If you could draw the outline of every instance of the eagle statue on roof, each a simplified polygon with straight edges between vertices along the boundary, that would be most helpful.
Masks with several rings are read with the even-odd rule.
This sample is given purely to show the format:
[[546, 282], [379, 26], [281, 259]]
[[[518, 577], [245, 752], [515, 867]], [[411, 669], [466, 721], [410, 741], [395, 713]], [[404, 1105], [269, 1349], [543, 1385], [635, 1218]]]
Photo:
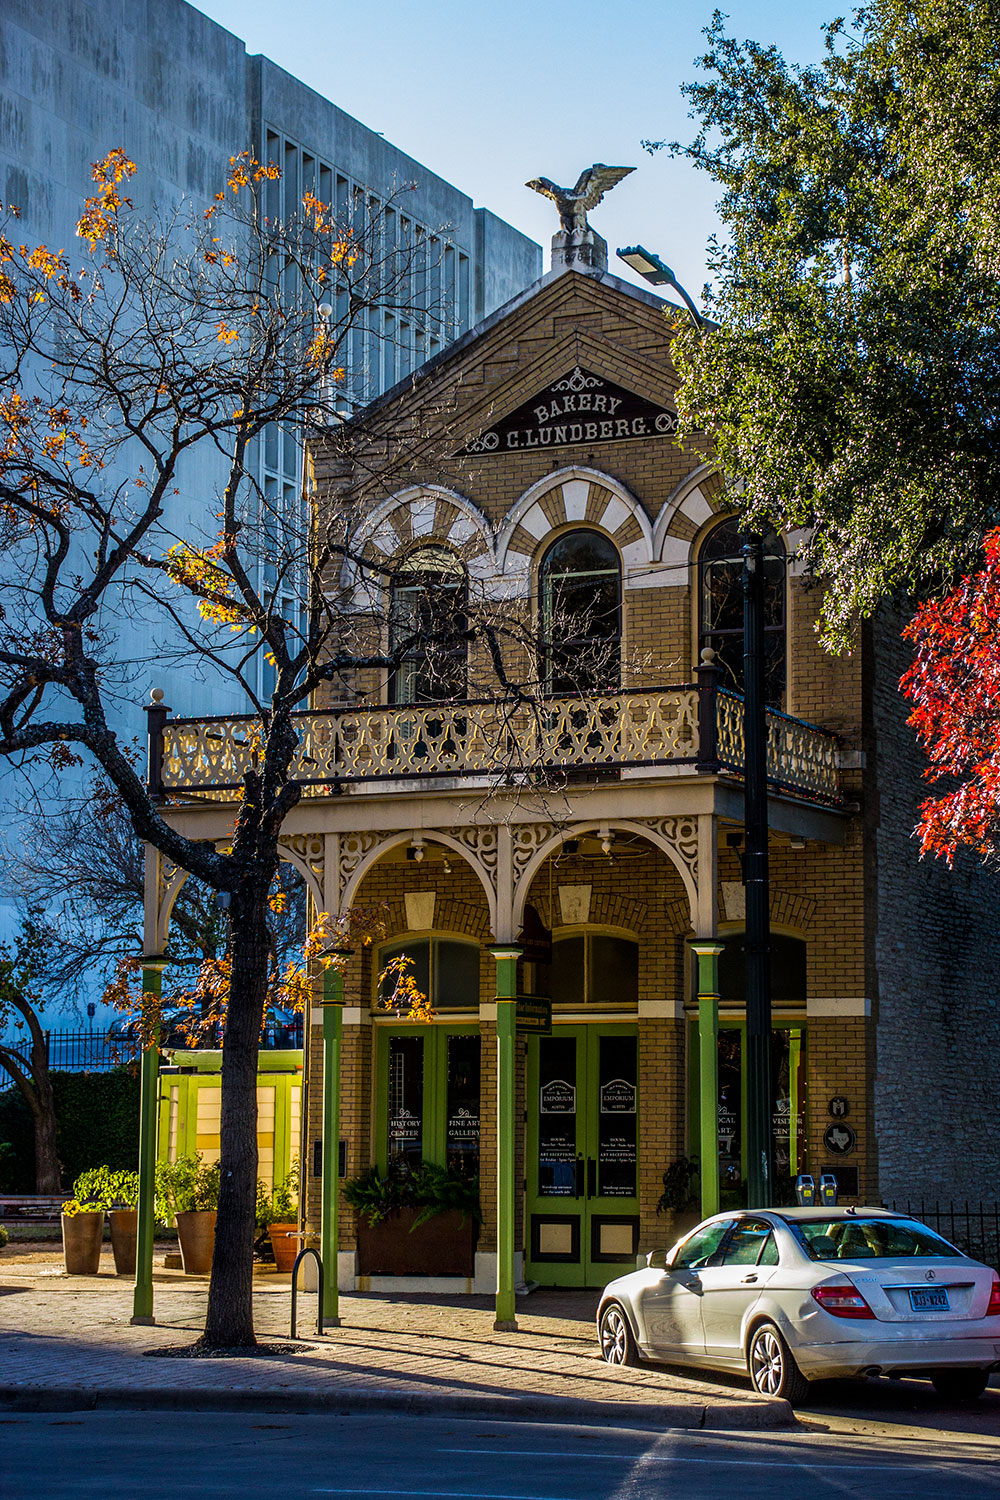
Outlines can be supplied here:
[[562, 188], [547, 178], [541, 177], [527, 181], [526, 186], [553, 200], [558, 208], [562, 230], [568, 233], [588, 230], [587, 212], [597, 206], [608, 192], [635, 169], [596, 163], [583, 171], [572, 189]]

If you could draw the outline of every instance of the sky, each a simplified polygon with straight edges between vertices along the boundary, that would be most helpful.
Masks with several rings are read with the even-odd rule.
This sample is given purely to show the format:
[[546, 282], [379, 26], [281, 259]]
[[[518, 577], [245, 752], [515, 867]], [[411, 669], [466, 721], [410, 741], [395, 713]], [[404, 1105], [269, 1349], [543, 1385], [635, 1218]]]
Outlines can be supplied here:
[[[680, 85], [694, 78], [714, 0], [463, 0], [283, 0], [200, 0], [196, 7], [242, 39], [250, 52], [263, 54], [543, 245], [545, 270], [551, 236], [558, 226], [554, 204], [523, 186], [530, 177], [545, 176], [568, 186], [594, 161], [637, 168], [591, 215], [593, 226], [607, 239], [612, 267], [628, 279], [638, 279], [613, 256], [617, 247], [639, 242], [666, 261], [697, 300], [706, 277], [705, 255], [708, 239], [717, 228], [714, 186], [686, 162], [642, 151], [642, 138], [689, 141], [694, 133]], [[730, 32], [779, 47], [788, 59], [814, 63], [823, 55], [822, 25], [849, 8], [833, 0], [738, 0], [728, 7]]]

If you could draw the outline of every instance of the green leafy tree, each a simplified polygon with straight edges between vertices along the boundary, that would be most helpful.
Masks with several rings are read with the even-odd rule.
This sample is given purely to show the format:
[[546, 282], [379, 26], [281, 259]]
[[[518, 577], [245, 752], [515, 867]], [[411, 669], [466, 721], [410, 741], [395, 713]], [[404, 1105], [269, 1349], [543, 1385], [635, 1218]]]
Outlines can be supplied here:
[[48, 1050], [41, 1017], [44, 1000], [39, 978], [48, 961], [50, 945], [38, 921], [32, 916], [24, 918], [14, 944], [0, 943], [0, 1037], [0, 1068], [8, 1074], [31, 1112], [35, 1155], [35, 1190], [40, 1193], [58, 1193], [61, 1188], [61, 1168], [57, 1148], [57, 1120], [52, 1082], [48, 1065]]
[[707, 430], [724, 474], [741, 485], [741, 504], [751, 524], [812, 528], [800, 545], [825, 583], [825, 633], [828, 644], [844, 645], [858, 616], [870, 614], [881, 599], [967, 567], [996, 514], [1000, 461], [996, 424], [1000, 403], [1000, 11], [992, 0], [876, 0], [826, 29], [825, 56], [814, 67], [788, 64], [776, 47], [734, 40], [716, 12], [699, 78], [685, 89], [699, 131], [691, 144], [670, 146], [718, 183], [724, 235], [711, 249], [712, 289], [706, 291], [711, 326], [703, 334], [679, 319], [676, 352], [682, 383], [678, 398], [683, 438]]

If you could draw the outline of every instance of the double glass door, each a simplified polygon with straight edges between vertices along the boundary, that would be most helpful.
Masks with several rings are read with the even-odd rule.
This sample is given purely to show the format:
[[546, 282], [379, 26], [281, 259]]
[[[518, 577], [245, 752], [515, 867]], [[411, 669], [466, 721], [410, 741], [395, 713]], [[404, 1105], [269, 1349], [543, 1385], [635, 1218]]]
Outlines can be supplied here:
[[527, 1179], [526, 1274], [529, 1279], [548, 1285], [600, 1286], [621, 1272], [634, 1269], [638, 1238], [638, 1054], [636, 1026], [553, 1026], [552, 1035], [529, 1040], [527, 1083]]

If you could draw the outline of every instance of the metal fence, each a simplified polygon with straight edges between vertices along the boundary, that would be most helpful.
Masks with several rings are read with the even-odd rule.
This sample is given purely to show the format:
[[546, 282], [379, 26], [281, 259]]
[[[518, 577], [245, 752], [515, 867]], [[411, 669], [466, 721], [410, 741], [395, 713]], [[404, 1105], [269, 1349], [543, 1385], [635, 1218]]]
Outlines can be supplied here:
[[970, 1256], [995, 1267], [1000, 1266], [1000, 1202], [929, 1203], [922, 1199], [890, 1201], [886, 1206], [895, 1212], [904, 1213], [920, 1220], [936, 1231], [945, 1239]]
[[[110, 1035], [99, 1029], [82, 1028], [75, 1030], [45, 1032], [48, 1065], [51, 1071], [72, 1072], [106, 1071], [134, 1059], [137, 1054], [137, 1040], [127, 1033]], [[271, 1023], [262, 1033], [260, 1050], [269, 1051], [301, 1048], [303, 1044], [303, 1024], [300, 1016], [287, 1023]], [[179, 1033], [164, 1037], [164, 1045], [181, 1051], [189, 1044]], [[17, 1048], [17, 1052], [28, 1063], [28, 1050], [26, 1046]], [[202, 1041], [201, 1047], [213, 1045]], [[220, 1046], [222, 1041], [216, 1041], [214, 1045]]]

